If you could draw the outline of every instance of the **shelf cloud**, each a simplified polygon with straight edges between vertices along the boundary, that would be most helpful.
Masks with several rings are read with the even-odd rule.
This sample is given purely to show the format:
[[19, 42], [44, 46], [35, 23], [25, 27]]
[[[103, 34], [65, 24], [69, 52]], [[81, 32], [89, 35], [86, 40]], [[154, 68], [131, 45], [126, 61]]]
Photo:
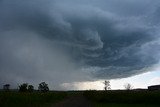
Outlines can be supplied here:
[[62, 0], [10, 0], [0, 0], [0, 75], [0, 85], [9, 82], [16, 85], [17, 83], [24, 82], [37, 83], [43, 81], [45, 81], [51, 84], [53, 83], [56, 88], [59, 89], [59, 84], [67, 82], [83, 81], [103, 79], [110, 79], [123, 78], [142, 73], [147, 71], [159, 63], [160, 55], [160, 14], [159, 0], [122, 0], [124, 1], [116, 0]]

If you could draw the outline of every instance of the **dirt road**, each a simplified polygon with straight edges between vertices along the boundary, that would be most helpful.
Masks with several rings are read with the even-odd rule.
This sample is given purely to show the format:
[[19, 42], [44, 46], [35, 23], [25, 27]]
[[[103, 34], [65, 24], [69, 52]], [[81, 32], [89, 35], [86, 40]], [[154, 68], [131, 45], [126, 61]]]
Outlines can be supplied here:
[[56, 104], [51, 107], [91, 107], [91, 103], [82, 95], [69, 95], [67, 98], [62, 101], [57, 103], [58, 104]]

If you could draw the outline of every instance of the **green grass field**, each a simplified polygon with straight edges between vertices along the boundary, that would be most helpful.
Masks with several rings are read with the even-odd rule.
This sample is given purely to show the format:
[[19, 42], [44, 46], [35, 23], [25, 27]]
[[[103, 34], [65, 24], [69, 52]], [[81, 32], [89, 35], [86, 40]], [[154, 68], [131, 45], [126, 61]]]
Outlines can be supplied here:
[[50, 92], [44, 93], [36, 92], [30, 93], [12, 92], [8, 92], [0, 91], [0, 107], [50, 107], [52, 104], [52, 106], [56, 103], [67, 98], [69, 98], [69, 96], [79, 96], [81, 95], [85, 97], [90, 101], [93, 106], [94, 107], [159, 107], [160, 105], [160, 91], [78, 91], [60, 92]]
[[52, 104], [56, 103], [56, 102], [64, 99], [67, 95], [67, 93], [65, 92], [53, 92], [41, 93], [37, 92], [29, 93], [11, 92], [0, 92], [0, 107], [46, 107], [51, 105]]
[[120, 104], [112, 103], [94, 103], [94, 107], [159, 107], [160, 105], [148, 104], [130, 104], [118, 103]]
[[86, 96], [90, 101], [91, 99], [91, 101], [95, 107], [159, 107], [160, 105], [160, 91], [86, 91], [85, 93], [84, 91], [84, 96]]

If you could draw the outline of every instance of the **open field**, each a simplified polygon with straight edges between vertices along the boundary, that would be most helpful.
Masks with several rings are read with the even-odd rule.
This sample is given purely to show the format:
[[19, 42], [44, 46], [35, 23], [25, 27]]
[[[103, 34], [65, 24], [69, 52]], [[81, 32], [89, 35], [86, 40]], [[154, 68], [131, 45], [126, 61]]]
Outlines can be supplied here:
[[93, 107], [159, 107], [159, 105], [147, 104], [130, 104], [118, 103], [120, 104], [112, 103], [95, 103]]
[[37, 92], [29, 93], [11, 92], [2, 92], [1, 90], [0, 95], [0, 107], [47, 107], [59, 101], [64, 99], [67, 96], [66, 92], [53, 92], [41, 93]]
[[159, 107], [160, 103], [160, 91], [76, 91], [58, 92], [50, 92], [44, 93], [36, 92], [30, 93], [10, 92], [5, 92], [1, 91], [0, 94], [0, 107], [78, 107], [104, 107]]
[[160, 91], [86, 91], [85, 93], [84, 91], [84, 96], [85, 96], [90, 100], [91, 100], [94, 106], [97, 107], [159, 107], [160, 103]]

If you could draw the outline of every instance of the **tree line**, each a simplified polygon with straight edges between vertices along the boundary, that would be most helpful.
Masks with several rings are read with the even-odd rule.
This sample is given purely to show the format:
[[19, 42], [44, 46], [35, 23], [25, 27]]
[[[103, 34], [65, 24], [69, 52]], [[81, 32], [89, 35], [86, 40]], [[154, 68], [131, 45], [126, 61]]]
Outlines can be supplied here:
[[[110, 81], [106, 80], [103, 82], [104, 86], [104, 90], [110, 90], [111, 88]], [[130, 90], [134, 88], [133, 87], [130, 83], [126, 83], [124, 86], [124, 87], [126, 90]]]
[[[33, 92], [34, 90], [34, 86], [27, 83], [24, 83], [18, 86], [19, 93], [20, 92]], [[46, 82], [41, 82], [38, 87], [38, 91], [43, 92], [48, 92], [49, 90], [48, 84], [44, 83]], [[111, 88], [110, 81], [106, 80], [103, 82], [104, 86], [104, 90], [110, 90]], [[128, 83], [124, 85], [124, 87], [126, 90], [130, 90], [134, 88], [133, 87], [130, 83]], [[3, 88], [5, 91], [9, 91], [10, 87], [10, 84], [5, 84], [3, 87]]]
[[[34, 86], [27, 83], [24, 83], [18, 86], [18, 91], [21, 92], [33, 92], [34, 90]], [[38, 91], [43, 92], [48, 92], [49, 90], [48, 84], [44, 83], [46, 82], [41, 82], [38, 86]], [[9, 91], [10, 89], [10, 84], [5, 84], [4, 86], [3, 84], [3, 88], [5, 91]]]

